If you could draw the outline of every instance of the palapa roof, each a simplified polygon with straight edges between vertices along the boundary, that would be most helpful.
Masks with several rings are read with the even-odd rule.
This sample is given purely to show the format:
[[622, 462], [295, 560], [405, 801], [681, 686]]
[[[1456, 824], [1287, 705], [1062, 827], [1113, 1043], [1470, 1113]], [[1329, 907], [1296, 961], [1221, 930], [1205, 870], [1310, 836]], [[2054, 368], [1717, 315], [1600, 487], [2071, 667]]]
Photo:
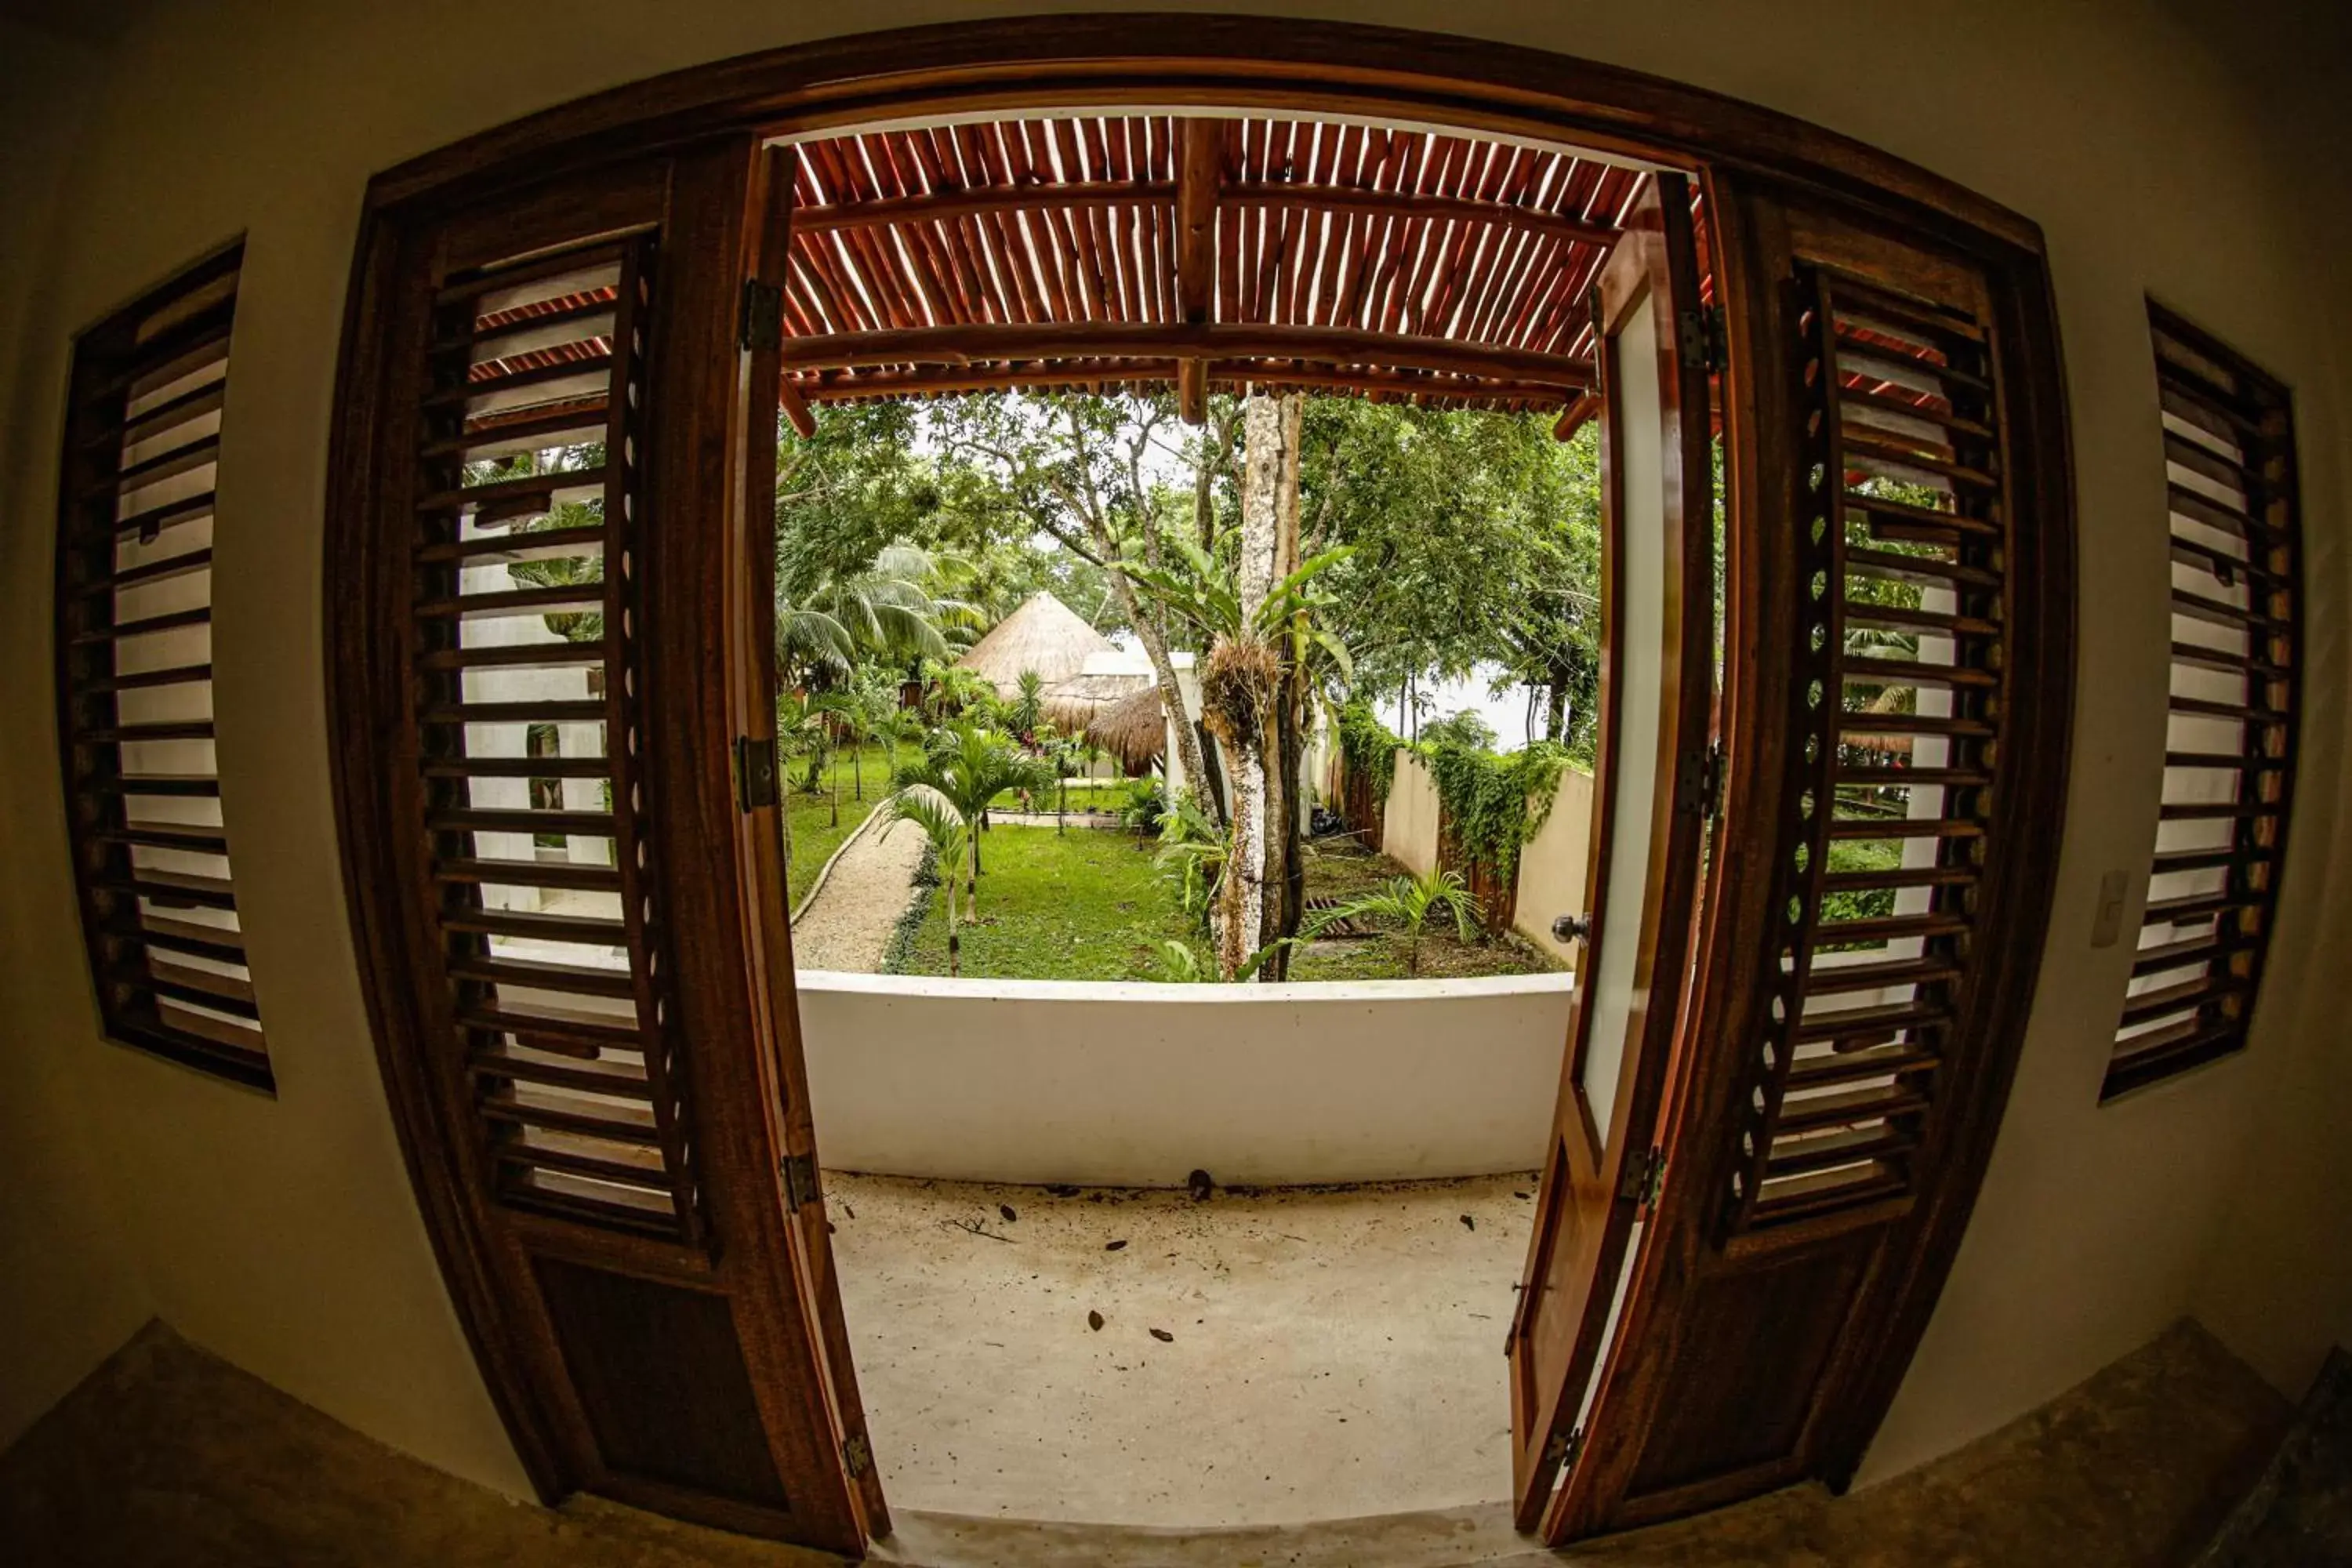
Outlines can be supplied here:
[[1083, 671], [1089, 656], [1114, 650], [1110, 641], [1049, 592], [1039, 592], [998, 623], [957, 661], [957, 668], [971, 670], [989, 681], [1006, 700], [1017, 696], [1021, 674], [1034, 669], [1049, 689]]
[[1086, 725], [1086, 736], [1131, 772], [1160, 760], [1166, 746], [1166, 717], [1157, 686], [1147, 686], [1099, 711]]
[[1150, 674], [1117, 671], [1083, 671], [1051, 687], [1045, 694], [1045, 714], [1065, 731], [1085, 730], [1097, 715], [1126, 700], [1139, 690], [1149, 691], [1155, 688]]
[[1230, 111], [1201, 115], [1065, 113], [821, 135], [799, 142], [782, 351], [784, 409], [806, 433], [810, 403], [1017, 387], [1176, 389], [1185, 418], [1198, 420], [1210, 385], [1284, 384], [1434, 404], [1523, 411], [1570, 408], [1593, 384], [1585, 292], [1648, 175], [1608, 162], [1471, 133]]

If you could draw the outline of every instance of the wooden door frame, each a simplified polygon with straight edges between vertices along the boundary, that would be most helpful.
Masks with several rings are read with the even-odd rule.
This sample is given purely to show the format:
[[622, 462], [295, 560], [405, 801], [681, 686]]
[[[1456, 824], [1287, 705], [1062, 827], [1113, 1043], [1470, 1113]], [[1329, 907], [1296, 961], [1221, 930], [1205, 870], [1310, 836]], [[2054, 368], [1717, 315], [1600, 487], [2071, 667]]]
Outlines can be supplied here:
[[[435, 212], [551, 177], [729, 135], [803, 132], [863, 121], [988, 110], [1152, 104], [1356, 114], [1570, 143], [1689, 171], [1705, 182], [1709, 167], [1752, 172], [1930, 236], [2011, 278], [2030, 331], [2013, 358], [2033, 432], [2052, 456], [2042, 518], [2053, 531], [2052, 597], [2068, 611], [2040, 626], [2054, 716], [2050, 758], [2028, 776], [2029, 805], [2054, 838], [2063, 803], [2072, 677], [2072, 485], [2053, 306], [2040, 228], [2028, 219], [1912, 163], [1784, 114], [1640, 73], [1549, 52], [1401, 29], [1258, 17], [1148, 14], [986, 19], [830, 39], [702, 65], [587, 97], [466, 139], [386, 170], [370, 182], [360, 222], [337, 380], [325, 526], [325, 641], [339, 835], [363, 990], [396, 1131], [457, 1314], [527, 1472], [551, 1501], [570, 1480], [521, 1369], [523, 1352], [478, 1249], [482, 1242], [440, 1150], [446, 1139], [418, 1066], [429, 1043], [399, 959], [405, 933], [387, 932], [371, 900], [382, 855], [372, 705], [393, 673], [372, 665], [374, 620], [357, 607], [399, 563], [375, 558], [367, 455], [383, 407], [379, 319], [404, 231]], [[1882, 1363], [1842, 1415], [1832, 1480], [1843, 1479], [1885, 1413], [1956, 1252], [1982, 1167], [1981, 1154], [1932, 1226], [1910, 1285], [1886, 1312]], [[1726, 464], [1730, 546], [1726, 709], [1735, 797], [1750, 752], [1734, 708], [1754, 700], [1756, 638], [1740, 540], [1757, 492], [1753, 437], [1727, 407], [1727, 443], [1748, 442]], [[2006, 934], [2016, 999], [1971, 1116], [1997, 1123], [2020, 1045], [2046, 915], [2025, 921]], [[724, 774], [716, 751], [679, 764], [679, 784], [717, 812]], [[741, 889], [717, 889], [730, 919], [752, 925]], [[747, 1059], [721, 1076], [747, 1085], [773, 1071]], [[726, 694], [693, 727], [714, 746]], [[1728, 871], [1738, 847], [1717, 843], [1709, 882]], [[762, 994], [759, 978], [734, 973], [717, 982]], [[1736, 289], [1727, 298], [1736, 346], [1743, 304]], [[1696, 999], [1696, 1018], [1721, 1016], [1713, 994]], [[720, 455], [726, 437], [715, 428], [702, 449]]]

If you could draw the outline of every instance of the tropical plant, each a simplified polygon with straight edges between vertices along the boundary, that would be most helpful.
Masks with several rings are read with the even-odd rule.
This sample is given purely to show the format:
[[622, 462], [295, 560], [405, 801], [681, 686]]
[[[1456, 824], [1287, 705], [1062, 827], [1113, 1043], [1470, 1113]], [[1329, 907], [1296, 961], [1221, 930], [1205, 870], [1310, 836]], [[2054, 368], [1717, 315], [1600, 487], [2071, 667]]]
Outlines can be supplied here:
[[1227, 837], [1207, 816], [1192, 790], [1181, 791], [1159, 818], [1158, 836], [1161, 847], [1155, 858], [1155, 869], [1174, 885], [1182, 912], [1206, 929], [1230, 853]]
[[976, 625], [982, 617], [973, 606], [947, 594], [941, 558], [908, 543], [885, 545], [862, 570], [808, 581], [780, 577], [777, 591], [776, 654], [780, 668], [808, 680], [845, 680], [861, 658], [899, 665], [922, 658], [944, 662], [954, 655], [943, 627]]
[[1032, 741], [1043, 717], [1044, 678], [1036, 669], [1022, 669], [1017, 678], [1017, 696], [1005, 704], [1003, 713], [1006, 728], [1017, 738], [1026, 742]]
[[[1174, 939], [1162, 939], [1151, 957], [1152, 980], [1173, 984], [1212, 984], [1220, 980], [1214, 964], [1203, 960], [1198, 951], [1187, 942]], [[1255, 951], [1239, 969], [1234, 978], [1238, 982], [1249, 982], [1273, 956], [1297, 944], [1297, 938], [1281, 938]]]
[[961, 721], [931, 732], [920, 759], [899, 766], [895, 778], [901, 790], [911, 785], [928, 785], [955, 805], [969, 825], [967, 895], [976, 914], [978, 879], [983, 870], [979, 838], [990, 803], [1009, 790], [1048, 788], [1053, 783], [1051, 765], [1026, 753], [1004, 734], [972, 721]]
[[1042, 753], [1054, 769], [1056, 780], [1056, 833], [1066, 832], [1067, 782], [1074, 777], [1082, 776], [1090, 766], [1095, 747], [1081, 736], [1061, 736], [1049, 721], [1043, 726]]
[[1119, 816], [1122, 827], [1135, 835], [1139, 841], [1157, 834], [1166, 812], [1166, 791], [1162, 780], [1155, 775], [1132, 780], [1129, 784], [1126, 799], [1120, 807]]
[[1420, 877], [1402, 876], [1391, 879], [1379, 889], [1361, 894], [1314, 917], [1305, 933], [1311, 938], [1344, 921], [1362, 919], [1391, 922], [1402, 928], [1408, 947], [1408, 975], [1416, 977], [1424, 928], [1432, 914], [1450, 914], [1459, 941], [1468, 943], [1482, 912], [1477, 900], [1471, 895], [1459, 874], [1450, 870], [1434, 870]]
[[[817, 753], [830, 744], [825, 715], [804, 692], [787, 690], [780, 693], [776, 701], [775, 743], [778, 776], [788, 781], [793, 764]], [[791, 814], [788, 808], [782, 813], [784, 849], [788, 857], [791, 847]]]
[[[927, 784], [909, 784], [898, 789], [881, 805], [893, 820], [882, 830], [885, 837], [901, 823], [912, 823], [925, 835], [939, 863], [950, 868], [940, 880], [945, 898], [949, 975], [956, 978], [960, 972], [960, 945], [954, 868], [972, 837], [971, 824], [961, 809], [940, 790]], [[976, 909], [966, 919], [976, 919]]]

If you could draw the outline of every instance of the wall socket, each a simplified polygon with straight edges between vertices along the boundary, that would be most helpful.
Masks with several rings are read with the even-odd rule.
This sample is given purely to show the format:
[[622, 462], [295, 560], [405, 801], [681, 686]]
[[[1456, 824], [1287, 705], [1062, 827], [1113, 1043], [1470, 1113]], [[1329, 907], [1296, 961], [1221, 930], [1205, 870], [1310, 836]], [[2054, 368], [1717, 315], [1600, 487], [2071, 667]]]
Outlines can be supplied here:
[[2104, 875], [2101, 880], [2091, 939], [2092, 948], [2105, 948], [2116, 944], [2119, 938], [2124, 906], [2128, 887], [2128, 874], [2123, 870], [2111, 870]]

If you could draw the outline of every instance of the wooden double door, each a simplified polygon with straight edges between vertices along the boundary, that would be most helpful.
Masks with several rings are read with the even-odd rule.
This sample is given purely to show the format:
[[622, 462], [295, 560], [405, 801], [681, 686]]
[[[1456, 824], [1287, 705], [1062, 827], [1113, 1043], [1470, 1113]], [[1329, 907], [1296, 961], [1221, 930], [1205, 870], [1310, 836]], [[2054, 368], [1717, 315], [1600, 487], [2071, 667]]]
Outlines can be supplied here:
[[[1813, 1474], [1842, 1482], [1886, 1408], [1948, 1268], [2000, 1115], [2045, 921], [2067, 716], [2064, 476], [2047, 300], [2037, 258], [1893, 227], [1859, 207], [1765, 180], [1662, 173], [1595, 289], [1606, 463], [1610, 629], [1589, 929], [1532, 1250], [1507, 1347], [1519, 1521], [1555, 1541], [1669, 1517]], [[519, 1452], [549, 1498], [583, 1487], [680, 1515], [856, 1554], [888, 1524], [860, 1410], [818, 1191], [778, 862], [770, 617], [777, 350], [762, 297], [784, 267], [792, 158], [744, 131], [448, 196], [429, 191], [371, 208], [340, 384], [328, 599], [347, 877], [389, 1094], [445, 1275]]]

